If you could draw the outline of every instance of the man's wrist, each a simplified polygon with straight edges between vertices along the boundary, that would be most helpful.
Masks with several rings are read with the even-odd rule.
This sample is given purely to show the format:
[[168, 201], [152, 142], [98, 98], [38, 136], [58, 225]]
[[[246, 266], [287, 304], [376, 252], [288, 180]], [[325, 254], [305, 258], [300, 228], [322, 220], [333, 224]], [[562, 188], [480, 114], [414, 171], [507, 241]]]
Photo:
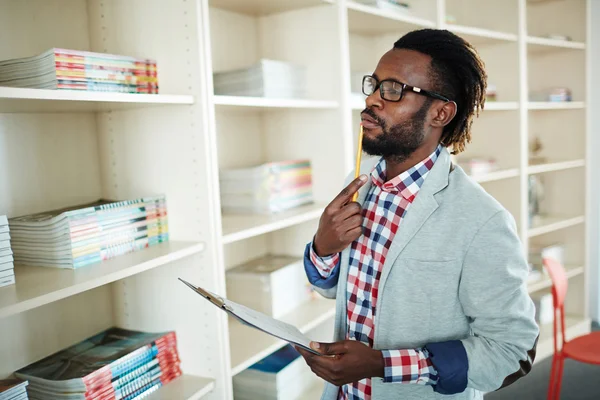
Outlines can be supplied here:
[[382, 351], [378, 350], [373, 350], [372, 365], [372, 373], [371, 377], [378, 377], [383, 378], [385, 375], [385, 362], [384, 357]]

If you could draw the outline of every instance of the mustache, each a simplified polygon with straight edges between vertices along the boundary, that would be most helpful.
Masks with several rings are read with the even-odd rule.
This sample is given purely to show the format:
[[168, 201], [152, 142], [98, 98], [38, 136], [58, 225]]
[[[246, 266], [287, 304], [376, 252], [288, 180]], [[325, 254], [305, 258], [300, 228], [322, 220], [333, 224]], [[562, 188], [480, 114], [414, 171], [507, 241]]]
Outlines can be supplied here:
[[378, 124], [383, 127], [384, 125], [384, 121], [377, 116], [373, 110], [369, 108], [365, 108], [361, 113], [361, 115], [365, 114], [372, 118]]

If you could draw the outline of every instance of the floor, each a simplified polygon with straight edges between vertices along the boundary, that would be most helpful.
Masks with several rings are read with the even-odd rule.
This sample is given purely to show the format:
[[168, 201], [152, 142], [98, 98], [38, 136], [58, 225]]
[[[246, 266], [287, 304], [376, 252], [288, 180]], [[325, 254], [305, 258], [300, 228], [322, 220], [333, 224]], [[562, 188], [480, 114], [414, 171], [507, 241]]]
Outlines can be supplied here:
[[[565, 366], [561, 394], [561, 400], [600, 400], [600, 366], [588, 365], [583, 364], [570, 360], [565, 360]], [[532, 370], [529, 374], [512, 385], [499, 391], [491, 393], [485, 396], [485, 400], [545, 400], [551, 365], [551, 359], [547, 358], [539, 363], [535, 364]], [[595, 330], [599, 330], [597, 326]]]

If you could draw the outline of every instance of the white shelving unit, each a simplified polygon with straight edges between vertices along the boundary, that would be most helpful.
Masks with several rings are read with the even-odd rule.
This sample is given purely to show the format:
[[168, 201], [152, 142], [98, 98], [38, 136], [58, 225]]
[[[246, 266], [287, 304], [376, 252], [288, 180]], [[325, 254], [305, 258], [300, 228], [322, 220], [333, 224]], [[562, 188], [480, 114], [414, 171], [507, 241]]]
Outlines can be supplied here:
[[[588, 276], [589, 132], [586, 122], [588, 87], [589, 0], [558, 0], [548, 1], [410, 0], [410, 14], [378, 9], [350, 0], [174, 0], [166, 8], [161, 0], [0, 0], [0, 60], [38, 54], [54, 46], [154, 58], [158, 61], [160, 96], [0, 88], [0, 213], [11, 217], [81, 203], [104, 197], [120, 199], [158, 193], [167, 194], [171, 242], [78, 271], [17, 267], [17, 285], [0, 290], [0, 360], [0, 377], [113, 325], [142, 330], [176, 330], [184, 375], [153, 394], [151, 399], [232, 399], [232, 377], [285, 344], [234, 322], [178, 282], [178, 276], [226, 295], [225, 273], [228, 269], [250, 259], [274, 252], [300, 256], [314, 233], [322, 210], [339, 190], [354, 164], [356, 135], [365, 97], [353, 91], [350, 77], [373, 71], [380, 56], [402, 35], [413, 29], [438, 27], [449, 29], [473, 43], [485, 60], [489, 83], [497, 86], [497, 101], [489, 101], [474, 125], [473, 141], [462, 156], [496, 158], [498, 171], [473, 177], [515, 216], [525, 252], [530, 246], [565, 242], [570, 288], [567, 306], [570, 336], [589, 330], [586, 282]], [[229, 214], [220, 212], [219, 170], [300, 157], [311, 159], [315, 204], [275, 215]], [[263, 57], [305, 65], [309, 77], [306, 99], [278, 99], [214, 95], [212, 73], [251, 66]], [[283, 317], [305, 332], [322, 331], [325, 339], [333, 323], [334, 303], [317, 298]], [[537, 176], [545, 183], [543, 215], [528, 226], [528, 179]], [[556, 104], [529, 95], [556, 86], [570, 87], [574, 101]], [[551, 354], [551, 327], [543, 326], [537, 360]], [[543, 163], [529, 163], [529, 142], [536, 137], [541, 140]], [[546, 279], [530, 284], [530, 293], [549, 289], [550, 282]], [[317, 399], [323, 383], [318, 381], [302, 398]], [[567, 34], [572, 40], [547, 39], [547, 34]]]

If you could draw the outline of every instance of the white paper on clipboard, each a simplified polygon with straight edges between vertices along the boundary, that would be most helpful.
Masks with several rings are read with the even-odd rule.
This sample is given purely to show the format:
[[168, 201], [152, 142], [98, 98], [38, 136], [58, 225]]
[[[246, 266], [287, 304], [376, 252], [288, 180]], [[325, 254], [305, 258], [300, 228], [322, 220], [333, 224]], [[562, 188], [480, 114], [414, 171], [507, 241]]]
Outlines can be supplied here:
[[180, 278], [178, 279], [186, 285], [216, 306], [222, 309], [244, 324], [259, 330], [265, 333], [283, 340], [289, 343], [300, 347], [315, 354], [321, 354], [310, 348], [311, 340], [307, 337], [296, 327], [292, 325], [273, 318], [257, 311], [231, 301], [194, 285]]

